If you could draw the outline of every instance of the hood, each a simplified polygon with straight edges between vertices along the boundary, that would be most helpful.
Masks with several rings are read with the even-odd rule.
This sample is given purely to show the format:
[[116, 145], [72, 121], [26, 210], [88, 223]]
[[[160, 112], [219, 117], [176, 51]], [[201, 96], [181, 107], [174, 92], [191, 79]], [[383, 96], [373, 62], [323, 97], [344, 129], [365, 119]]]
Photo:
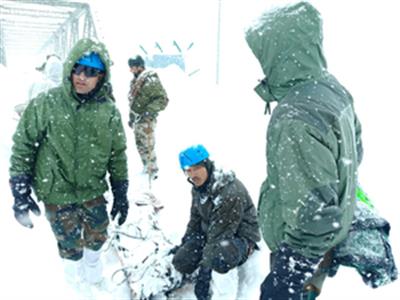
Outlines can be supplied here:
[[63, 66], [61, 61], [58, 57], [54, 56], [52, 56], [46, 61], [44, 73], [46, 77], [57, 85], [61, 83], [62, 79], [63, 71]]
[[75, 94], [72, 84], [71, 79], [71, 74], [73, 67], [78, 59], [84, 55], [88, 55], [92, 52], [98, 53], [100, 57], [105, 66], [105, 74], [104, 78], [102, 82], [102, 87], [96, 92], [99, 93], [104, 89], [104, 84], [110, 82], [110, 67], [112, 64], [109, 54], [104, 44], [98, 41], [93, 40], [91, 39], [86, 38], [79, 40], [71, 50], [67, 58], [64, 63], [63, 68], [63, 82], [65, 91], [68, 95]]
[[319, 78], [326, 71], [326, 62], [323, 54], [322, 47], [323, 36], [322, 31], [322, 20], [318, 11], [310, 4], [306, 2], [300, 2], [300, 3], [278, 8], [265, 12], [246, 32], [246, 41], [259, 62], [266, 77], [260, 83], [255, 90], [267, 103], [274, 100], [278, 101], [284, 97], [292, 87], [307, 80]]

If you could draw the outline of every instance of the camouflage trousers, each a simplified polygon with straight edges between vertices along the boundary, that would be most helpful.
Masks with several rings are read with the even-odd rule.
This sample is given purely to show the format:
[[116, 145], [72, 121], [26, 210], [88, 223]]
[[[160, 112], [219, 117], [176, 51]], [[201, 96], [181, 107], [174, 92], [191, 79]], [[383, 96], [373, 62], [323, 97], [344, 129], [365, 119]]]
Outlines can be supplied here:
[[144, 172], [150, 175], [156, 175], [158, 171], [157, 160], [155, 152], [155, 131], [157, 120], [154, 118], [144, 118], [135, 124], [134, 129], [135, 140], [137, 149], [144, 167]]
[[107, 239], [107, 229], [109, 222], [109, 218], [107, 213], [106, 202], [103, 196], [80, 204], [59, 205], [49, 204], [45, 204], [46, 217], [50, 224], [57, 241], [59, 255], [63, 258], [73, 260], [78, 260], [82, 258], [83, 254], [83, 248], [87, 248], [95, 251], [100, 249]]

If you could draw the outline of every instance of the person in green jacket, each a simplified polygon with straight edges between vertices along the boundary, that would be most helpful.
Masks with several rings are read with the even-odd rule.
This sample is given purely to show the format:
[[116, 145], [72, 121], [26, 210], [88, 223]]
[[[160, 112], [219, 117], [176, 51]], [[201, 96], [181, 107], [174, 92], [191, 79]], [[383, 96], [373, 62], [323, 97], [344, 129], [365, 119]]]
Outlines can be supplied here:
[[255, 207], [245, 187], [236, 177], [232, 171], [228, 172], [215, 168], [214, 162], [209, 159], [209, 153], [203, 145], [194, 145], [182, 151], [179, 155], [180, 164], [187, 177], [188, 182], [192, 184], [192, 203], [189, 222], [181, 244], [174, 251], [173, 264], [178, 271], [184, 274], [192, 274], [198, 267], [199, 269], [195, 284], [195, 294], [198, 299], [209, 299], [211, 294], [210, 287], [211, 274], [212, 270], [223, 274], [236, 267], [245, 263], [251, 254], [257, 247], [256, 243], [260, 240], [260, 236]]
[[129, 117], [129, 125], [134, 131], [136, 146], [143, 164], [144, 168], [143, 172], [149, 176], [149, 181], [156, 179], [158, 176], [158, 170], [157, 159], [155, 151], [155, 130], [157, 123], [158, 114], [165, 109], [169, 101], [165, 90], [157, 73], [153, 70], [147, 70], [145, 66], [145, 61], [139, 54], [133, 58], [129, 58], [128, 63], [130, 71], [134, 76], [130, 84], [129, 101], [130, 112]]
[[60, 86], [40, 94], [30, 102], [20, 120], [13, 138], [13, 144], [10, 162], [10, 184], [15, 201], [13, 207], [15, 217], [20, 224], [29, 228], [34, 227], [28, 213], [40, 214], [39, 207], [31, 196], [32, 187], [38, 200], [44, 203], [46, 215], [55, 236], [60, 256], [64, 259], [67, 281], [78, 283], [83, 277], [90, 283], [97, 283], [102, 280], [100, 254], [101, 248], [107, 238], [107, 229], [109, 221], [104, 193], [108, 190], [107, 175], [108, 173], [114, 198], [111, 213], [112, 220], [117, 216], [119, 225], [125, 222], [128, 212], [127, 190], [128, 186], [126, 148], [126, 140], [120, 114], [109, 93], [110, 67], [111, 62], [104, 44], [88, 39], [81, 39], [72, 49], [63, 66], [63, 80]]
[[357, 183], [357, 170], [362, 158], [361, 127], [354, 110], [353, 99], [349, 92], [328, 72], [322, 46], [322, 20], [318, 11], [308, 2], [301, 2], [268, 11], [262, 15], [258, 22], [246, 32], [247, 43], [258, 60], [266, 77], [256, 86], [256, 91], [267, 104], [268, 110], [272, 101], [277, 102], [269, 123], [267, 133], [267, 177], [262, 185], [259, 199], [258, 210], [259, 219], [264, 239], [272, 252], [271, 270], [261, 287], [261, 299], [266, 300], [290, 299], [295, 300], [302, 299], [306, 281], [313, 275], [318, 264], [327, 253], [347, 237], [353, 218], [356, 203], [355, 194]]

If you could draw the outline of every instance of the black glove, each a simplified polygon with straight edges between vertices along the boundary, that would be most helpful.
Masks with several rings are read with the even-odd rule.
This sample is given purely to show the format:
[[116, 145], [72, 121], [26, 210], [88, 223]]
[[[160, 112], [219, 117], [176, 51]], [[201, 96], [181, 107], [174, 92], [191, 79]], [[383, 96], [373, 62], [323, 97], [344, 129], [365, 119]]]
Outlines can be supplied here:
[[304, 292], [304, 282], [311, 277], [315, 271], [320, 260], [319, 258], [309, 258], [305, 257], [291, 249], [288, 245], [282, 244], [275, 256], [274, 264], [272, 270], [261, 285], [261, 293], [260, 300], [280, 300], [285, 299], [298, 300], [302, 299], [302, 295]]
[[180, 247], [179, 245], [175, 245], [174, 247], [169, 250], [168, 255], [172, 254], [175, 255], [179, 249]]
[[9, 180], [14, 200], [14, 206], [13, 204], [14, 215], [17, 221], [22, 225], [29, 228], [33, 228], [33, 224], [29, 216], [29, 209], [37, 216], [39, 216], [41, 212], [38, 206], [35, 202], [30, 195], [31, 195], [31, 180], [30, 176], [24, 175], [20, 175], [11, 177], [10, 182]]
[[186, 234], [184, 235], [181, 240], [181, 245], [187, 242], [192, 241], [198, 241], [200, 245], [201, 242], [202, 247], [205, 245], [206, 239], [205, 235], [203, 233], [199, 232], [192, 232], [188, 234]]
[[114, 199], [111, 212], [111, 217], [113, 221], [117, 215], [118, 214], [119, 214], [118, 223], [118, 225], [122, 225], [126, 220], [128, 213], [129, 205], [127, 197], [128, 185], [129, 185], [128, 180], [122, 180], [124, 181], [111, 182], [112, 187], [112, 191]]
[[212, 295], [210, 289], [210, 285], [212, 269], [206, 267], [200, 266], [199, 271], [194, 288], [194, 292], [198, 300], [210, 300]]

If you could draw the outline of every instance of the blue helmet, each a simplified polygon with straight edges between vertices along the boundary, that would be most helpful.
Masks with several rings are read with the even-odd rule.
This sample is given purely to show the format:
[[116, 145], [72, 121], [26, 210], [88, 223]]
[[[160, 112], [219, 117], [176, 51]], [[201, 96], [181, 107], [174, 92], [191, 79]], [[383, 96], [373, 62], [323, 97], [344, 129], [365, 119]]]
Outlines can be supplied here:
[[190, 147], [180, 152], [179, 157], [179, 159], [180, 165], [183, 170], [186, 169], [203, 161], [209, 157], [209, 153], [208, 152], [204, 146], [200, 144], [198, 144]]
[[105, 66], [103, 62], [101, 60], [99, 54], [95, 53], [96, 52], [92, 52], [88, 55], [85, 55], [80, 58], [76, 63], [82, 65], [95, 68], [102, 71], [105, 71]]

